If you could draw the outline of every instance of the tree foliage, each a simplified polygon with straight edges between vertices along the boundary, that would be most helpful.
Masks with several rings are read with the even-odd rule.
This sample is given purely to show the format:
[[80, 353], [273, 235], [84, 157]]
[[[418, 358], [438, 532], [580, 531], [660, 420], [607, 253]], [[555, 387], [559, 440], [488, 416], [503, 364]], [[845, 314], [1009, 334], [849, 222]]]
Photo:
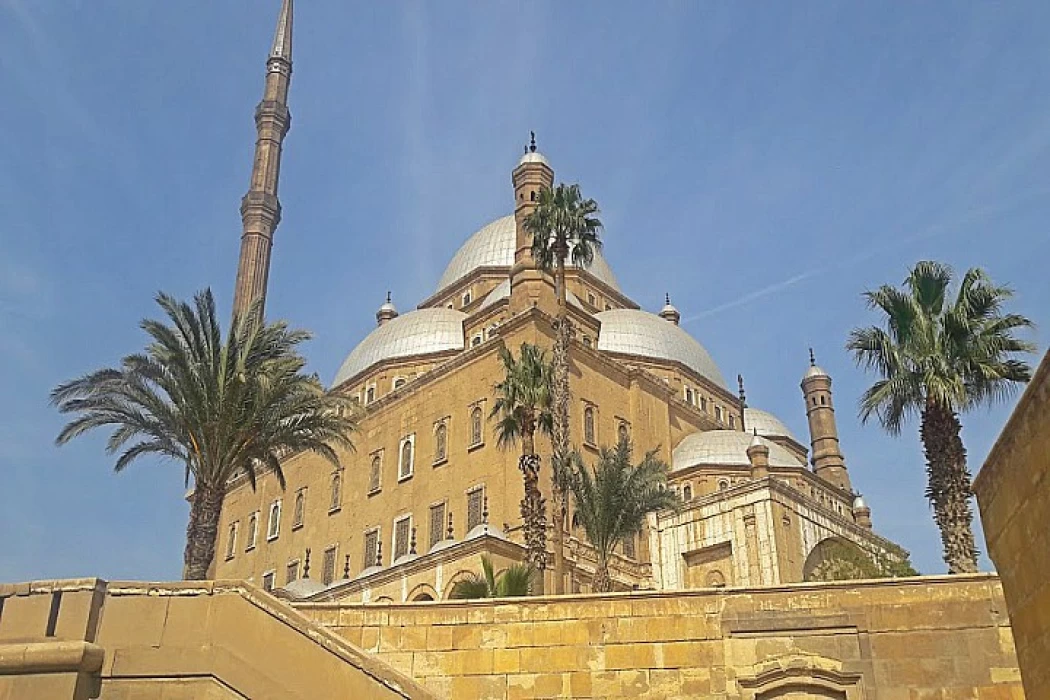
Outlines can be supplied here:
[[533, 569], [526, 564], [515, 564], [495, 575], [491, 558], [482, 555], [482, 575], [474, 573], [454, 584], [450, 594], [451, 599], [476, 599], [526, 596], [530, 594]]
[[260, 323], [252, 311], [233, 321], [232, 332], [223, 339], [212, 293], [208, 289], [196, 295], [193, 306], [162, 293], [156, 298], [168, 321], [144, 320], [140, 325], [152, 340], [144, 352], [124, 357], [119, 367], [99, 370], [56, 387], [50, 397], [61, 413], [75, 415], [55, 439], [61, 445], [86, 432], [101, 428], [112, 428], [106, 450], [117, 455], [114, 467], [118, 473], [145, 455], [166, 458], [183, 466], [186, 483], [194, 482], [185, 556], [186, 578], [204, 578], [213, 557], [222, 502], [229, 480], [243, 472], [254, 488], [260, 470], [271, 470], [284, 487], [281, 458], [293, 452], [310, 451], [338, 466], [336, 447], [352, 449], [350, 433], [357, 429], [354, 408], [347, 398], [327, 393], [315, 375], [304, 374], [305, 362], [297, 347], [310, 337], [306, 332], [288, 329], [284, 322]]

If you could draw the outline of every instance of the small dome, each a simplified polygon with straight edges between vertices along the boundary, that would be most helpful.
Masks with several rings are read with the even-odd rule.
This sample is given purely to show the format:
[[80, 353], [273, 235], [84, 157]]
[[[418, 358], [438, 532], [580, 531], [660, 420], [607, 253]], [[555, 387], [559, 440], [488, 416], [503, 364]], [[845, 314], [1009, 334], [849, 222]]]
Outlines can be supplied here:
[[373, 565], [362, 570], [358, 575], [353, 578], [357, 579], [361, 579], [366, 578], [381, 571], [385, 570], [384, 567], [378, 566]]
[[866, 503], [862, 496], [858, 495], [854, 500], [853, 505], [853, 510], [855, 511], [864, 509], [868, 508]]
[[615, 309], [594, 314], [601, 324], [597, 347], [601, 351], [679, 362], [725, 389], [726, 384], [720, 370], [703, 346], [678, 326], [648, 312], [632, 309]]
[[290, 597], [298, 599], [307, 598], [315, 594], [320, 592], [326, 588], [320, 581], [313, 579], [306, 578], [304, 579], [298, 579], [290, 583], [283, 587], [283, 591]]
[[758, 435], [765, 437], [786, 437], [798, 442], [795, 437], [781, 420], [771, 413], [756, 408], [744, 407], [744, 421], [745, 429], [749, 432], [757, 431]]
[[527, 151], [522, 157], [519, 162], [519, 166], [531, 163], [538, 163], [550, 167], [550, 164], [543, 154], [537, 151]]
[[336, 386], [362, 372], [380, 361], [391, 358], [430, 354], [464, 348], [463, 321], [466, 317], [462, 312], [445, 308], [427, 308], [413, 311], [392, 319], [375, 329], [359, 343], [343, 362], [332, 384]]
[[390, 292], [388, 292], [385, 301], [376, 312], [376, 316], [377, 322], [381, 325], [386, 322], [395, 318], [399, 315], [396, 308], [392, 302]]
[[829, 376], [822, 368], [814, 364], [809, 367], [804, 375], [804, 379], [807, 379], [815, 377], [825, 377]]
[[753, 433], [753, 435], [748, 447], [748, 452], [754, 448], [764, 448], [768, 453], [768, 448], [764, 440], [757, 433]]
[[677, 325], [679, 323], [681, 316], [677, 308], [670, 303], [669, 295], [665, 295], [665, 305], [659, 313], [659, 316], [664, 319]]
[[481, 523], [470, 530], [465, 539], [467, 541], [481, 537], [486, 535], [507, 541], [510, 540], [501, 529], [491, 524]]
[[428, 553], [433, 553], [447, 549], [459, 543], [457, 540], [451, 539], [442, 539], [433, 545]]
[[[755, 437], [744, 432], [728, 430], [713, 430], [690, 434], [683, 439], [672, 453], [672, 470], [674, 471], [700, 465], [737, 466], [751, 466], [747, 451]], [[796, 467], [805, 466], [794, 455], [784, 448], [764, 438], [758, 437], [762, 444], [769, 449], [769, 465], [773, 467]]]
[[[516, 243], [516, 223], [513, 215], [500, 218], [488, 224], [472, 235], [459, 249], [454, 255], [439, 280], [435, 292], [442, 290], [479, 268], [505, 268], [508, 272], [513, 265]], [[616, 291], [621, 291], [614, 275], [600, 252], [595, 252], [593, 261], [587, 272]]]
[[414, 560], [419, 558], [418, 554], [409, 553], [401, 556], [396, 559], [392, 562], [392, 566], [396, 566], [407, 563]]

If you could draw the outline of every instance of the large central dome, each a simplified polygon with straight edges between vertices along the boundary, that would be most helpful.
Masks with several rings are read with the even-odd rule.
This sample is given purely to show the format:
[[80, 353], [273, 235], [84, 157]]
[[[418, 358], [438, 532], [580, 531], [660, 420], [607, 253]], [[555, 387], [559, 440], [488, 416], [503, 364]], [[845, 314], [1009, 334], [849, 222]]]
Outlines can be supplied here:
[[[472, 235], [455, 254], [439, 280], [436, 291], [440, 291], [479, 268], [509, 268], [513, 265], [516, 242], [516, 224], [513, 216], [505, 216], [488, 224]], [[592, 265], [586, 270], [602, 282], [617, 291], [621, 291], [611, 270], [601, 254], [596, 252]]]

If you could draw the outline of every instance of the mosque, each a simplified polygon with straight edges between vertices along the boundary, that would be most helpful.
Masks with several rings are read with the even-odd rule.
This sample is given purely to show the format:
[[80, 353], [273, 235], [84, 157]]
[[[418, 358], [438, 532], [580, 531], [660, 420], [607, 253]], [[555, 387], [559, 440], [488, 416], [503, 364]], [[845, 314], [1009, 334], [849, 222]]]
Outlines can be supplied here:
[[[290, 455], [282, 466], [288, 483], [281, 489], [273, 473], [261, 476], [254, 490], [243, 475], [233, 481], [226, 498], [212, 572], [215, 578], [248, 580], [293, 599], [397, 602], [445, 599], [457, 579], [477, 570], [482, 553], [503, 564], [524, 559], [520, 510], [523, 488], [515, 451], [499, 448], [489, 418], [493, 385], [503, 377], [497, 350], [504, 345], [516, 351], [523, 341], [551, 348], [556, 304], [553, 280], [534, 266], [523, 220], [534, 208], [540, 189], [555, 185], [555, 169], [533, 139], [510, 173], [507, 215], [482, 225], [454, 252], [431, 295], [401, 313], [389, 295], [376, 311], [376, 327], [347, 354], [330, 387], [356, 400], [362, 416], [353, 452], [343, 452], [338, 470], [311, 454]], [[622, 288], [600, 252], [587, 269], [571, 267], [567, 274], [568, 313], [576, 333], [570, 352], [571, 439], [589, 464], [602, 448], [628, 436], [639, 453], [652, 449], [671, 467], [670, 484], [681, 497], [682, 507], [652, 516], [640, 537], [619, 543], [611, 569], [618, 590], [652, 590], [780, 584], [851, 576], [841, 552], [877, 567], [907, 561], [903, 549], [873, 533], [870, 509], [852, 487], [837, 432], [831, 378], [811, 359], [802, 369], [800, 400], [808, 418], [809, 436], [795, 437], [776, 416], [746, 404], [743, 381], [734, 390], [704, 346], [679, 325], [680, 314], [668, 298], [657, 314], [644, 310]], [[277, 193], [282, 145], [290, 125], [288, 95], [292, 71], [292, 4], [286, 1], [268, 62], [264, 97], [256, 112], [258, 139], [250, 189], [242, 201], [243, 234], [234, 305], [240, 312], [265, 297], [271, 250], [281, 211]], [[588, 592], [597, 561], [570, 508], [566, 519], [562, 577], [547, 569], [545, 591]], [[550, 503], [549, 467], [541, 475], [542, 490]], [[541, 438], [539, 449], [547, 464], [551, 446]]]

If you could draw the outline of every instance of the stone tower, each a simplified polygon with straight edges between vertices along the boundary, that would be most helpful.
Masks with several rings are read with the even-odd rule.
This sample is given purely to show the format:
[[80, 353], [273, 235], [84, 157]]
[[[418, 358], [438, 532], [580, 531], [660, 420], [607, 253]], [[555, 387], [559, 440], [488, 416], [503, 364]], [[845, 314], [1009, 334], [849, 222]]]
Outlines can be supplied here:
[[537, 207], [541, 189], [553, 187], [554, 173], [547, 160], [537, 149], [534, 132], [525, 153], [512, 173], [515, 202], [515, 225], [516, 229], [514, 265], [511, 270], [511, 309], [516, 312], [535, 305], [546, 288], [551, 291], [544, 274], [537, 269], [531, 251], [532, 241], [524, 226], [524, 219]]
[[291, 116], [288, 107], [288, 96], [292, 71], [293, 0], [283, 0], [274, 40], [267, 62], [267, 71], [263, 98], [256, 108], [257, 141], [249, 190], [241, 202], [242, 229], [241, 248], [234, 297], [234, 315], [241, 315], [248, 311], [256, 301], [260, 302], [259, 314], [265, 301], [273, 237], [281, 218], [281, 207], [278, 198], [278, 189], [282, 143], [290, 128]]
[[831, 390], [832, 379], [825, 371], [815, 364], [815, 359], [811, 348], [810, 353], [810, 366], [802, 379], [801, 386], [805, 401], [812, 449], [811, 461], [818, 477], [848, 492], [853, 492], [839, 443]]

